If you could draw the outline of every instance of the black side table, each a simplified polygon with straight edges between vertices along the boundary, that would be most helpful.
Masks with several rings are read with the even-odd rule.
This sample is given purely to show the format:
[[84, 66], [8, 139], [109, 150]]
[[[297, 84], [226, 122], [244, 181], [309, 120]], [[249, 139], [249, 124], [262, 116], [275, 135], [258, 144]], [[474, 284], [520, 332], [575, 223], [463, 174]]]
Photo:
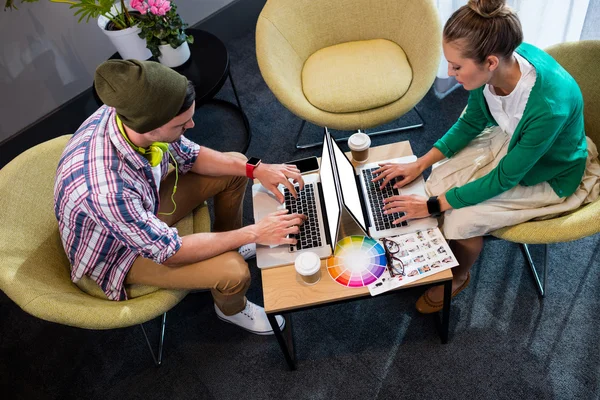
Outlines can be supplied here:
[[[229, 54], [223, 42], [211, 33], [197, 29], [186, 29], [187, 33], [193, 35], [194, 43], [190, 45], [190, 59], [182, 65], [173, 69], [185, 76], [193, 83], [196, 91], [196, 109], [207, 103], [225, 104], [232, 107], [238, 111], [242, 117], [246, 133], [246, 142], [241, 152], [246, 153], [251, 140], [251, 131], [248, 119], [243, 110], [230, 71]], [[228, 77], [237, 103], [237, 104], [224, 100], [213, 98], [224, 85]], [[99, 106], [103, 104], [99, 98], [93, 85], [93, 94]], [[115, 53], [109, 59], [121, 59], [119, 54]]]

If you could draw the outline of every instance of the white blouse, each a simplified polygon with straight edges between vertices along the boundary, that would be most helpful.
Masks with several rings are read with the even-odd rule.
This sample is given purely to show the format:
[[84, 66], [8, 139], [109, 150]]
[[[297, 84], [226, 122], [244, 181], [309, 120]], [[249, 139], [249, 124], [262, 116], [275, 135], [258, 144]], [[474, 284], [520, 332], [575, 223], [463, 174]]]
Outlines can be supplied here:
[[504, 97], [496, 94], [492, 85], [486, 84], [483, 92], [490, 111], [492, 115], [502, 130], [511, 136], [514, 132], [523, 115], [530, 93], [535, 83], [536, 77], [536, 70], [527, 60], [515, 52], [514, 55], [519, 65], [521, 76], [517, 84], [512, 92]]

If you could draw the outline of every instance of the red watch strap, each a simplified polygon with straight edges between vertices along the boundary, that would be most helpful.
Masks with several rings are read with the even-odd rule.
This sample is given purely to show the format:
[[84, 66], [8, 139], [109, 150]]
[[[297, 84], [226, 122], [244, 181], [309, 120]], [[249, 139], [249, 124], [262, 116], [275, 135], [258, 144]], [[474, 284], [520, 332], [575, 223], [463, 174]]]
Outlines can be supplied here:
[[261, 164], [261, 160], [260, 159], [255, 157], [252, 157], [247, 161], [246, 166], [246, 176], [250, 179], [254, 179], [254, 170]]
[[255, 166], [251, 164], [247, 163], [246, 164], [246, 176], [250, 179], [254, 179], [253, 173]]

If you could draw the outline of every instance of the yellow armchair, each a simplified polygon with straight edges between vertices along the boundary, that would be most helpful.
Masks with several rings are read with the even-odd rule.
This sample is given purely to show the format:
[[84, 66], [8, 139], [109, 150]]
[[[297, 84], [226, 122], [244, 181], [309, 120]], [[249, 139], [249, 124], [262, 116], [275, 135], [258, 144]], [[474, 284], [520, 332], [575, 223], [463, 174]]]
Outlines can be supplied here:
[[[301, 0], [268, 0], [259, 17], [256, 29], [256, 54], [261, 74], [276, 98], [293, 113], [303, 119], [298, 138], [306, 122], [341, 130], [351, 130], [371, 128], [395, 120], [415, 107], [432, 85], [438, 68], [441, 52], [441, 24], [433, 0], [333, 0], [323, 1]], [[384, 132], [389, 132], [422, 126], [417, 125]], [[297, 149], [314, 146], [297, 144]]]
[[[21, 154], [0, 170], [0, 277], [0, 289], [26, 312], [44, 320], [81, 328], [99, 330], [127, 327], [140, 324], [156, 365], [162, 363], [162, 349], [167, 312], [184, 298], [188, 291], [182, 290], [167, 290], [135, 285], [126, 288], [131, 299], [119, 302], [108, 300], [95, 282], [86, 277], [76, 285], [70, 280], [70, 265], [63, 249], [53, 208], [53, 186], [57, 164], [70, 135], [65, 135], [38, 145]], [[210, 218], [206, 204], [177, 224], [181, 234], [210, 230]], [[162, 325], [157, 356], [152, 349], [142, 323], [162, 315]]]
[[[527, 261], [532, 271], [541, 298], [546, 292], [548, 249], [548, 244], [572, 241], [596, 234], [600, 232], [600, 199], [594, 202], [586, 205], [567, 215], [557, 218], [539, 221], [530, 221], [517, 225], [500, 229], [491, 233], [494, 237], [521, 244]], [[597, 72], [600, 68], [600, 41], [583, 41], [559, 44], [545, 50], [553, 57], [571, 74], [578, 83], [582, 92], [584, 101], [584, 117], [586, 134], [593, 140], [596, 145], [600, 147], [600, 76]], [[545, 254], [541, 280], [534, 264], [527, 244], [543, 244]]]

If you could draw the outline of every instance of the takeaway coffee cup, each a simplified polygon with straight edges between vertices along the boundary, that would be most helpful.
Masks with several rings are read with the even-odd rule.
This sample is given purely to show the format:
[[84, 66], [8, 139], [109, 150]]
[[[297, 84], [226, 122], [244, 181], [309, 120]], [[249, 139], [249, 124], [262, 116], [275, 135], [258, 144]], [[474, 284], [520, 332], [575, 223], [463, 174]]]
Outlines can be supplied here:
[[369, 149], [371, 142], [370, 138], [366, 133], [359, 132], [350, 136], [348, 140], [348, 145], [351, 151], [353, 160], [360, 163], [364, 162], [368, 159], [369, 155]]
[[312, 252], [305, 252], [298, 255], [295, 260], [295, 267], [297, 275], [297, 281], [303, 284], [308, 285], [314, 285], [320, 280], [321, 276], [321, 270], [320, 272], [321, 263], [320, 259], [318, 255]]

